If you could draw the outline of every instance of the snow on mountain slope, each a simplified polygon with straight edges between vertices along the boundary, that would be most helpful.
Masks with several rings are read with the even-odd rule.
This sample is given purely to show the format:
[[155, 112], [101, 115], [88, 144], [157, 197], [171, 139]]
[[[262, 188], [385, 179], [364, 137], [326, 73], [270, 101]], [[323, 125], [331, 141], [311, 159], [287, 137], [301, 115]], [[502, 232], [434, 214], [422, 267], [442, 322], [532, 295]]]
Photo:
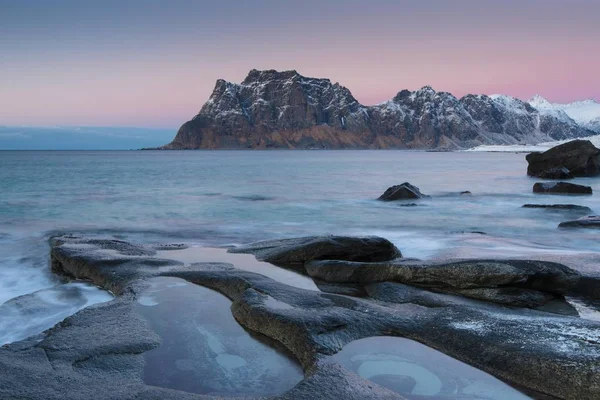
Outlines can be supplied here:
[[574, 121], [581, 126], [594, 131], [600, 133], [600, 103], [599, 103], [592, 99], [565, 104], [551, 103], [541, 96], [535, 95], [529, 102], [532, 106], [540, 111], [540, 113], [549, 114], [557, 118], [563, 118], [566, 116]]
[[[542, 152], [551, 148], [568, 142], [575, 139], [565, 139], [567, 140], [554, 141], [535, 144], [519, 145], [520, 144], [510, 145], [482, 145], [463, 151], [472, 152]], [[584, 137], [578, 139], [591, 141], [596, 147], [600, 148], [600, 135], [593, 135], [595, 136]]]

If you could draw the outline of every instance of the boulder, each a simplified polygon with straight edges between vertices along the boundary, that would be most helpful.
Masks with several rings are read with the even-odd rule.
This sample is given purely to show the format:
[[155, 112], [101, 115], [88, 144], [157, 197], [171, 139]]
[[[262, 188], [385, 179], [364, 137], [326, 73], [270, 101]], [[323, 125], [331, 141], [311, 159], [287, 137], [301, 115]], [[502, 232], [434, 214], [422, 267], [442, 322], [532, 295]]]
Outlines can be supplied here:
[[574, 220], [561, 222], [559, 225], [560, 228], [591, 228], [600, 229], [600, 216], [589, 216], [581, 218]]
[[574, 140], [564, 144], [554, 147], [545, 152], [536, 152], [528, 154], [525, 159], [529, 162], [527, 174], [531, 176], [542, 177], [541, 175], [551, 170], [556, 169], [566, 168], [572, 176], [580, 177], [583, 176], [594, 176], [600, 174], [600, 149], [596, 148], [589, 140]]
[[355, 261], [367, 261], [372, 262], [392, 260], [403, 256], [399, 249], [392, 243], [386, 239], [374, 236], [362, 237], [338, 236], [311, 236], [306, 237], [277, 240], [263, 241], [229, 249], [230, 253], [244, 253], [253, 254], [258, 260], [280, 265], [302, 264], [308, 261], [328, 259]]
[[534, 184], [533, 189], [534, 193], [561, 194], [592, 194], [592, 188], [588, 186], [581, 185], [564, 182], [548, 183], [541, 183], [539, 182]]
[[563, 167], [556, 168], [552, 168], [541, 172], [536, 176], [543, 179], [557, 179], [555, 180], [564, 179], [573, 179], [574, 177], [567, 168]]
[[544, 204], [526, 204], [521, 207], [526, 208], [534, 208], [552, 210], [568, 210], [586, 212], [590, 212], [592, 211], [589, 207], [571, 204], [554, 204], [550, 205]]
[[383, 201], [390, 201], [411, 199], [415, 199], [426, 198], [430, 196], [425, 195], [420, 192], [419, 188], [407, 182], [400, 185], [396, 185], [389, 188], [377, 199]]

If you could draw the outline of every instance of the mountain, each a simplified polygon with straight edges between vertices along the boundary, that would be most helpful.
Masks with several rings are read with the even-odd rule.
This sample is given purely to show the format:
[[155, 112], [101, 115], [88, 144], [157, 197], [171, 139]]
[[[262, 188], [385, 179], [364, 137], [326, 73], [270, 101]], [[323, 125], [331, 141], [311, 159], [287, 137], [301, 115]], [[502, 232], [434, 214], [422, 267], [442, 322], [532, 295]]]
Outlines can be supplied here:
[[559, 115], [563, 117], [565, 116], [581, 126], [600, 134], [600, 103], [599, 103], [592, 99], [565, 104], [551, 103], [539, 95], [536, 95], [528, 102], [543, 114], [548, 114], [556, 116]]
[[373, 106], [364, 106], [356, 100], [348, 89], [329, 80], [305, 77], [294, 71], [252, 70], [241, 84], [218, 80], [209, 99], [195, 117], [182, 125], [173, 141], [162, 149], [213, 149], [276, 148], [299, 149], [325, 148], [342, 149], [368, 148], [375, 149], [430, 149], [449, 150], [472, 147], [484, 144], [500, 144], [533, 143], [587, 136], [594, 133], [574, 123], [540, 112], [527, 103], [508, 96], [467, 95], [459, 99], [447, 92], [437, 92], [428, 86], [416, 91], [401, 90], [392, 100]]

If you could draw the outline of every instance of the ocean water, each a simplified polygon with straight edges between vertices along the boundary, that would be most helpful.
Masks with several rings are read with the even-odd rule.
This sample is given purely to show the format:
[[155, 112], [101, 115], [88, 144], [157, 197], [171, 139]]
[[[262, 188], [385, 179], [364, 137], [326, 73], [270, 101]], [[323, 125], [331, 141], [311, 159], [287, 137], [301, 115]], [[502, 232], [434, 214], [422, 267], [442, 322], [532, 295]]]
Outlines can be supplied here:
[[[265, 239], [319, 234], [380, 235], [393, 241], [407, 257], [529, 257], [558, 259], [591, 273], [600, 273], [593, 260], [600, 256], [600, 231], [557, 229], [559, 222], [585, 215], [575, 212], [520, 208], [525, 203], [573, 203], [587, 206], [600, 213], [600, 199], [596, 196], [566, 196], [534, 195], [531, 188], [535, 180], [526, 176], [525, 154], [507, 153], [448, 153], [393, 151], [81, 151], [0, 151], [0, 326], [7, 305], [14, 309], [15, 298], [44, 290], [47, 295], [28, 296], [22, 299], [57, 297], [65, 284], [49, 272], [48, 237], [57, 232], [114, 237], [140, 243], [184, 243], [215, 246], [245, 243]], [[375, 200], [387, 187], [406, 181], [417, 186], [432, 198], [414, 202], [416, 206], [379, 202]], [[80, 288], [78, 304], [83, 306], [108, 299], [105, 292]], [[581, 178], [574, 180], [600, 190], [600, 178]], [[0, 334], [0, 343], [15, 339], [15, 335]], [[19, 334], [25, 336], [40, 330], [39, 326]], [[471, 196], [460, 196], [460, 191], [471, 191]], [[11, 324], [19, 318], [11, 311]], [[25, 311], [21, 323], [28, 321]]]

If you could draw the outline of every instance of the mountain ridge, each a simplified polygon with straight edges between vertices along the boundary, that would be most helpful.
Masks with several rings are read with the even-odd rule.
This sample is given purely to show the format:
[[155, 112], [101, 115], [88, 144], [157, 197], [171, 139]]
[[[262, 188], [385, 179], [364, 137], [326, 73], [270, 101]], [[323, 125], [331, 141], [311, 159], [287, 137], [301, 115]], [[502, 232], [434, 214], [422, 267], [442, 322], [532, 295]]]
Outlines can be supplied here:
[[420, 149], [453, 150], [487, 144], [514, 144], [526, 141], [539, 142], [589, 136], [595, 133], [580, 126], [570, 118], [558, 118], [550, 112], [540, 112], [528, 103], [509, 96], [465, 95], [460, 99], [447, 92], [437, 92], [429, 85], [415, 91], [401, 90], [390, 100], [367, 107], [356, 100], [349, 89], [328, 79], [305, 77], [294, 70], [284, 71], [253, 69], [240, 84], [218, 79], [212, 94], [196, 116], [182, 125], [172, 142], [161, 148], [166, 149], [261, 149], [276, 148], [299, 149]]
[[563, 113], [581, 126], [600, 134], [600, 103], [593, 99], [589, 99], [567, 103], [551, 103], [543, 97], [539, 95], [535, 95], [529, 101], [533, 106], [537, 108], [540, 112], [555, 115]]

